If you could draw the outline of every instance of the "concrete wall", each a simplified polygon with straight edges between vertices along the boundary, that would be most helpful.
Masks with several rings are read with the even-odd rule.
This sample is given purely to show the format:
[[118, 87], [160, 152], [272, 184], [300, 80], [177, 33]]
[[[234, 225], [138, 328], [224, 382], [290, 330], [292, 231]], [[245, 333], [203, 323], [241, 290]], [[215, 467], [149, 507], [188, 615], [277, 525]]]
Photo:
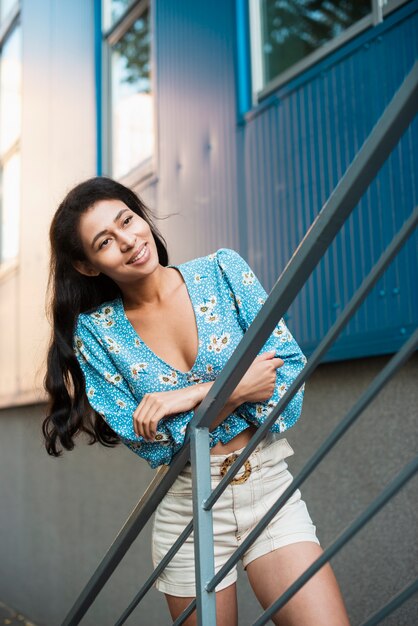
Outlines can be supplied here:
[[[43, 411], [42, 405], [22, 409], [5, 409], [0, 414], [0, 598], [30, 617], [38, 625], [55, 626], [61, 622], [123, 525], [153, 475], [146, 463], [124, 447], [109, 449], [80, 442], [73, 451], [58, 459], [48, 457], [43, 448], [40, 427]], [[418, 357], [416, 353], [373, 403], [301, 489], [315, 524], [324, 548], [352, 521], [416, 453], [418, 439], [416, 424]], [[418, 574], [418, 513], [416, 505], [417, 479], [413, 479], [332, 562], [344, 594], [353, 625], [359, 624]], [[295, 474], [387, 361], [388, 356], [321, 365], [307, 384], [302, 418], [286, 435], [296, 453], [289, 461], [289, 469]], [[83, 626], [112, 626], [151, 571], [150, 523], [142, 535], [137, 539], [82, 622]], [[126, 624], [148, 626], [170, 624], [170, 619], [163, 595], [153, 588]], [[240, 626], [250, 625], [261, 612], [241, 569], [239, 580]], [[416, 621], [416, 600], [412, 599], [383, 623], [387, 626], [411, 626]]]

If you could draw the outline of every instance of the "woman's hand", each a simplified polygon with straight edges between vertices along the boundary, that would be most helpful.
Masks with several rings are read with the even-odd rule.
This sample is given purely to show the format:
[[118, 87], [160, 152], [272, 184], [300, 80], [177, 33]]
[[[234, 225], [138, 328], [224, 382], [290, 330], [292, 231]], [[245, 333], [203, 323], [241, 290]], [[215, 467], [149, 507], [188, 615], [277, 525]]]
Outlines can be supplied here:
[[201, 385], [190, 385], [190, 386], [180, 389], [145, 394], [135, 411], [133, 415], [133, 427], [136, 434], [149, 441], [154, 439], [157, 429], [157, 424], [163, 417], [168, 416], [193, 409], [202, 398], [202, 392]]
[[[133, 426], [136, 434], [148, 441], [153, 441], [156, 433], [158, 422], [164, 417], [197, 408], [213, 384], [212, 382], [191, 385], [181, 389], [145, 394], [133, 415]], [[281, 358], [274, 358], [275, 351], [268, 351], [256, 357], [232, 394], [213, 427], [233, 411], [236, 407], [245, 402], [254, 402], [268, 400], [273, 394], [276, 382], [276, 370], [285, 363]]]
[[[260, 401], [269, 399], [273, 394], [276, 382], [276, 370], [284, 364], [283, 359], [274, 357], [275, 350], [258, 355], [254, 360], [221, 411], [210, 426], [210, 430], [212, 430], [228, 417], [238, 406], [247, 401], [252, 402]], [[206, 387], [203, 392], [205, 396], [214, 382], [197, 385], [202, 389]], [[196, 411], [200, 403], [195, 408]]]
[[276, 370], [285, 363], [280, 357], [274, 357], [275, 351], [265, 352], [257, 356], [252, 363], [231, 396], [231, 400], [234, 405], [238, 406], [244, 402], [255, 402], [267, 400], [272, 396], [275, 388], [276, 380]]

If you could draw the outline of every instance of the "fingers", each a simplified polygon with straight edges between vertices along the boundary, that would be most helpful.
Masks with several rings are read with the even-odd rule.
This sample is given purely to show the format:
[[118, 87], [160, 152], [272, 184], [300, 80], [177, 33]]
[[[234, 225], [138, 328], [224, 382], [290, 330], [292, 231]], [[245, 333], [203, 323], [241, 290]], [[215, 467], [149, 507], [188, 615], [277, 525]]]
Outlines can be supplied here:
[[133, 426], [136, 434], [142, 437], [147, 441], [153, 441], [155, 437], [158, 423], [163, 416], [164, 418], [164, 411], [158, 398], [152, 397], [146, 394], [138, 406], [133, 415]]
[[279, 357], [273, 357], [276, 352], [275, 350], [272, 350], [261, 354], [256, 357], [256, 359], [262, 360], [266, 360], [271, 359], [271, 363], [275, 369], [276, 368], [280, 367], [284, 364], [284, 360]]
[[151, 442], [154, 441], [157, 430], [158, 423], [163, 416], [159, 410], [151, 416], [148, 415], [144, 418], [140, 420], [135, 420], [137, 434], [142, 437], [147, 441]]
[[157, 411], [152, 417], [148, 417], [143, 423], [144, 438], [148, 441], [153, 441], [155, 437], [157, 429], [157, 425], [159, 420], [159, 412]]
[[271, 351], [264, 352], [261, 354], [257, 355], [256, 359], [261, 360], [271, 359], [274, 355], [275, 354], [275, 350], [269, 350]]

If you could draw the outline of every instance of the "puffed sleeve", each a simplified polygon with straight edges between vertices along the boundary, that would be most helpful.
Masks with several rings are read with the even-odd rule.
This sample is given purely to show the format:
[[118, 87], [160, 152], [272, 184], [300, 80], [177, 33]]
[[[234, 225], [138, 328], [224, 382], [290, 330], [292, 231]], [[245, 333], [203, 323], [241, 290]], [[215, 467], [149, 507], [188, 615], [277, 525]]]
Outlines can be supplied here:
[[106, 348], [90, 323], [87, 314], [80, 314], [77, 321], [73, 337], [73, 345], [74, 351], [84, 376], [86, 393], [89, 403], [101, 416], [126, 446], [138, 455], [143, 457], [153, 469], [163, 464], [169, 464], [173, 455], [180, 446], [176, 446], [162, 419], [159, 423], [157, 434], [160, 440], [156, 442], [148, 442], [136, 434], [133, 427], [133, 414], [139, 403], [133, 395], [126, 380], [116, 368]]
[[[284, 362], [283, 366], [277, 369], [275, 390], [269, 401], [251, 402], [245, 402], [239, 407], [239, 411], [248, 421], [257, 426], [261, 424], [305, 365], [307, 360], [296, 341], [287, 327], [282, 317], [259, 353], [275, 350], [275, 356], [282, 358]], [[217, 251], [216, 255], [218, 265], [229, 290], [230, 296], [234, 301], [237, 318], [244, 332], [249, 328], [268, 296], [266, 292], [252, 270], [244, 259], [234, 249], [222, 248]], [[301, 415], [304, 391], [304, 383], [270, 429], [273, 432], [283, 432], [293, 425]]]

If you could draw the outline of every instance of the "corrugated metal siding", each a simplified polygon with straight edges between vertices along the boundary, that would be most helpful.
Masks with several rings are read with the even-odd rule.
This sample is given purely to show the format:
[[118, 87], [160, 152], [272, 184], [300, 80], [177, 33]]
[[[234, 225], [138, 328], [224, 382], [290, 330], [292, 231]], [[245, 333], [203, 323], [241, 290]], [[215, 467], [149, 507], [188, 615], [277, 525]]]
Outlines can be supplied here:
[[[292, 91], [287, 88], [278, 91], [276, 100], [261, 113], [248, 121], [244, 133], [245, 157], [242, 171], [237, 178], [246, 185], [248, 238], [248, 257], [254, 268], [270, 289], [318, 213], [418, 56], [418, 12], [408, 19], [395, 25], [380, 36], [370, 40], [346, 57], [332, 64], [327, 60], [314, 78]], [[289, 324], [308, 354], [321, 338], [417, 203], [416, 178], [417, 174], [418, 124], [415, 120], [359, 204], [289, 311]], [[342, 334], [340, 340], [330, 354], [330, 358], [344, 358], [390, 352], [403, 342], [418, 320], [418, 297], [417, 236], [410, 240]]]
[[192, 257], [209, 253], [222, 246], [239, 247], [239, 217], [236, 197], [235, 128], [234, 48], [234, 2], [197, 3], [192, 0], [175, 3], [168, 0], [160, 0], [155, 3], [156, 19], [157, 92], [159, 147], [159, 178], [155, 208], [160, 216], [178, 214], [161, 223], [166, 234], [172, 262], [180, 262]]
[[22, 169], [19, 265], [16, 272], [5, 277], [0, 283], [0, 343], [3, 349], [0, 361], [0, 406], [26, 401], [33, 402], [40, 398], [45, 362], [45, 356], [50, 330], [45, 314], [45, 300], [49, 255], [48, 233], [52, 215], [69, 189], [78, 182], [93, 175], [95, 168], [94, 83], [92, 46], [93, 16], [92, 5], [81, 0], [70, 3], [35, 3], [28, 0], [22, 0], [22, 69], [23, 73], [22, 130], [21, 152], [22, 158]]
[[[417, 11], [401, 22], [392, 13], [382, 26], [369, 30], [310, 69], [302, 82], [300, 78], [278, 90], [271, 104], [239, 126], [236, 96], [236, 27], [234, 2], [197, 3], [192, 0], [177, 3], [161, 0], [155, 3], [156, 85], [158, 116], [159, 152], [158, 181], [142, 194], [150, 199], [157, 216], [172, 216], [157, 223], [167, 239], [171, 262], [179, 262], [228, 246], [239, 250], [248, 260], [269, 292], [316, 216], [417, 57]], [[416, 181], [418, 125], [415, 121], [288, 312], [289, 326], [309, 355], [418, 200]], [[327, 358], [346, 358], [395, 351], [418, 320], [416, 238], [407, 245], [352, 321]]]

